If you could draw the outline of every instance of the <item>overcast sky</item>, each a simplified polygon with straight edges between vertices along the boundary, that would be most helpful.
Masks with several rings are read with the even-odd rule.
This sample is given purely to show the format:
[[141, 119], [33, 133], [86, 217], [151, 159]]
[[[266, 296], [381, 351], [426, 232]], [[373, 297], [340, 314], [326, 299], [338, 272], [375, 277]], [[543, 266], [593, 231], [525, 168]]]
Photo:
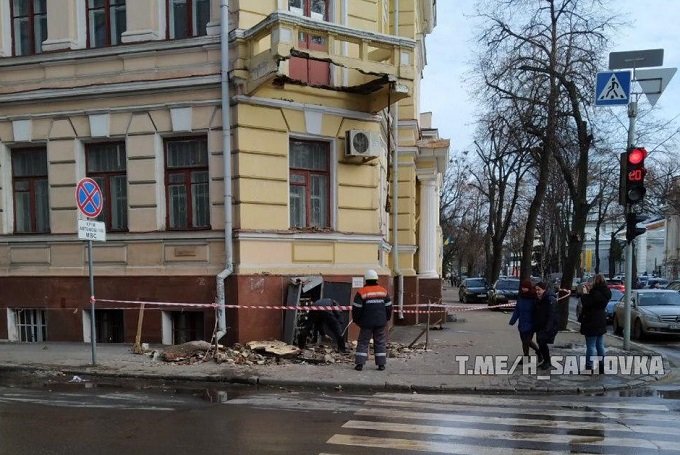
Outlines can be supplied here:
[[[463, 74], [470, 70], [469, 64], [479, 46], [473, 40], [475, 21], [471, 16], [474, 11], [475, 0], [444, 0], [437, 2], [437, 25], [433, 33], [426, 38], [428, 64], [425, 69], [422, 90], [421, 111], [433, 113], [433, 127], [439, 128], [440, 137], [451, 139], [451, 157], [455, 158], [457, 153], [470, 148], [472, 143], [474, 104], [469, 98], [463, 80]], [[617, 0], [611, 2], [610, 8], [614, 8], [633, 24], [629, 27], [619, 31], [610, 51], [621, 51], [664, 48], [664, 68], [680, 66], [680, 0]], [[675, 118], [676, 125], [680, 125], [680, 73], [676, 73], [657, 103], [655, 109], [659, 118], [669, 120]], [[617, 107], [625, 114], [625, 106]], [[644, 96], [640, 103], [648, 103]]]

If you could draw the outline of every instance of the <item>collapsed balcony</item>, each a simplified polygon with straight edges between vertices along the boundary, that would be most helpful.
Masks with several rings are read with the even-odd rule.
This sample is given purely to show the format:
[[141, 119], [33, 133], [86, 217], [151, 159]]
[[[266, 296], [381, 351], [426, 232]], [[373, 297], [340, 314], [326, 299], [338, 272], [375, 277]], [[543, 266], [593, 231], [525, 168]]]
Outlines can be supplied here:
[[279, 11], [272, 14], [249, 30], [236, 30], [231, 32], [233, 70], [231, 76], [241, 92], [250, 95], [265, 85], [295, 84], [331, 90], [371, 96], [370, 111], [378, 112], [389, 104], [412, 95], [415, 75], [415, 40], [359, 30], [336, 24]]

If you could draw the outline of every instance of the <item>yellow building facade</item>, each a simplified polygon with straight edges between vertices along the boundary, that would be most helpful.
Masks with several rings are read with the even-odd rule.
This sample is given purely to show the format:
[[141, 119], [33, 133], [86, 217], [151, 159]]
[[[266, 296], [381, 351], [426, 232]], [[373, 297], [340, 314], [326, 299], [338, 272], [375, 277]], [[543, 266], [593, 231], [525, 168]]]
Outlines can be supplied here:
[[[27, 341], [91, 340], [87, 244], [76, 235], [79, 212], [74, 194], [78, 182], [86, 176], [96, 180], [105, 196], [99, 220], [106, 224], [106, 241], [93, 244], [96, 338], [102, 342], [130, 342], [137, 328], [137, 302], [162, 302], [144, 313], [144, 341], [168, 343], [210, 338], [216, 323], [214, 308], [190, 306], [226, 302], [226, 341], [280, 338], [284, 319], [280, 310], [254, 310], [249, 305], [283, 305], [292, 277], [320, 275], [328, 282], [355, 283], [369, 267], [377, 270], [402, 307], [436, 300], [440, 294], [439, 189], [448, 158], [448, 141], [439, 138], [428, 114], [419, 114], [420, 82], [425, 61], [425, 37], [436, 23], [434, 0], [127, 0], [0, 0], [0, 288], [0, 339]], [[412, 321], [406, 311], [396, 318]]]

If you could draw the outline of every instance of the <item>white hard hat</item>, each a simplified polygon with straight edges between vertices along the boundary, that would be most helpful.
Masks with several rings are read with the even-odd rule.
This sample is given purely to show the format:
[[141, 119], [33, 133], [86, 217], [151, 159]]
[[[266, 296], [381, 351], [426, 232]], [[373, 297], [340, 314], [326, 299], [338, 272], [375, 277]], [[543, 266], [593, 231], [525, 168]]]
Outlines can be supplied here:
[[366, 281], [371, 280], [378, 280], [378, 275], [376, 271], [372, 269], [368, 269], [366, 272], [364, 277]]

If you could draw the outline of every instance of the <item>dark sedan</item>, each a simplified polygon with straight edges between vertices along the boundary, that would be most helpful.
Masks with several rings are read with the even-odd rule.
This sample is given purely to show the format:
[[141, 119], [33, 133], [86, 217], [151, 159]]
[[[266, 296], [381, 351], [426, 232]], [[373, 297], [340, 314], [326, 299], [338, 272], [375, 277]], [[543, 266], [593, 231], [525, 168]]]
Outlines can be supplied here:
[[486, 302], [488, 298], [489, 286], [485, 278], [468, 278], [463, 280], [459, 288], [459, 301], [463, 303], [474, 302]]
[[510, 303], [516, 301], [518, 297], [520, 284], [520, 280], [516, 278], [502, 278], [497, 280], [493, 287], [489, 291], [488, 304], [491, 306]]
[[[611, 293], [611, 298], [608, 303], [605, 310], [606, 314], [606, 320], [608, 324], [613, 322], [613, 319], [616, 306], [618, 302], [622, 300], [624, 296], [624, 292], [617, 289], [610, 289]], [[582, 311], [582, 303], [580, 299], [577, 304], [576, 311], [577, 319], [580, 319], [580, 315]]]

